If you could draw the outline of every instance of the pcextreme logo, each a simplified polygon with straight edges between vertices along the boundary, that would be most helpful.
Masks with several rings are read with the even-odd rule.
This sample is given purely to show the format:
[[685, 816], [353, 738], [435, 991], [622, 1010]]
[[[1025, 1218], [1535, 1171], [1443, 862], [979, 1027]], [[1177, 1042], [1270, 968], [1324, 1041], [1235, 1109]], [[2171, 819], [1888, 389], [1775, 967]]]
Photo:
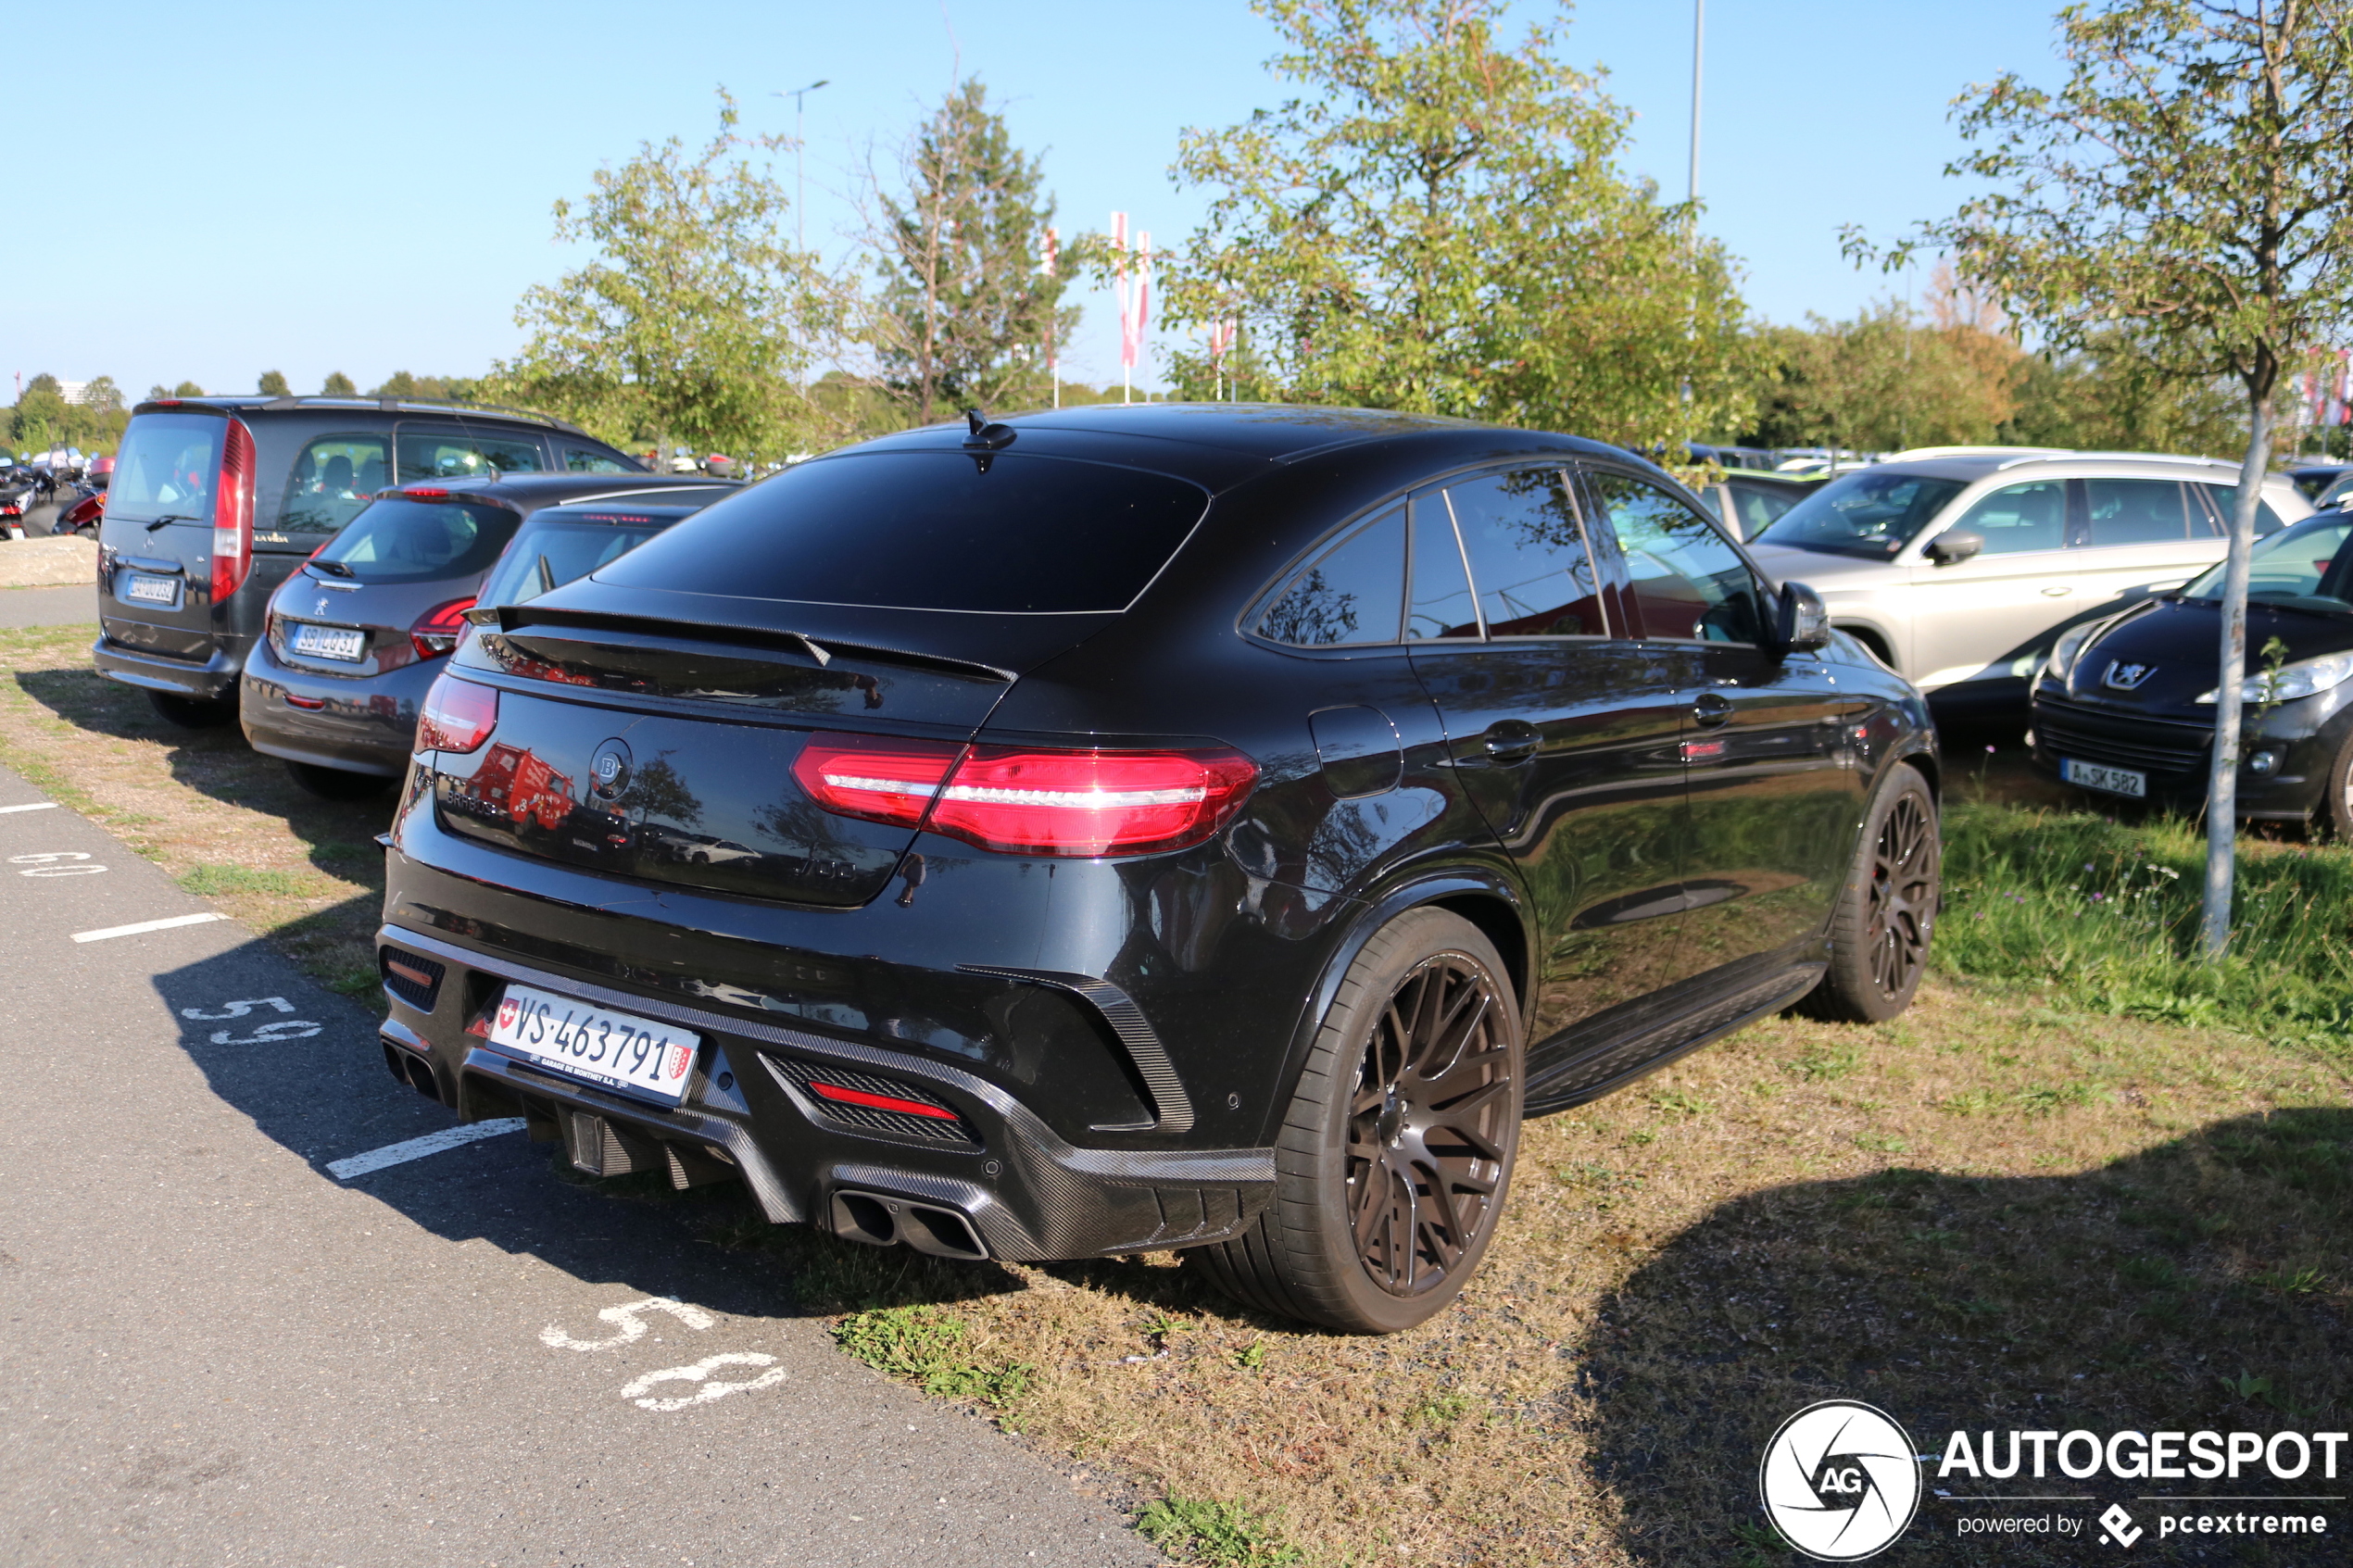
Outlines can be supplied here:
[[1882, 1411], [1859, 1401], [1834, 1399], [1810, 1405], [1786, 1420], [1768, 1443], [1758, 1474], [1763, 1507], [1778, 1530], [1801, 1553], [1820, 1562], [1855, 1562], [1878, 1553], [1903, 1533], [1918, 1509], [1922, 1490], [1915, 1449], [1901, 1426]]

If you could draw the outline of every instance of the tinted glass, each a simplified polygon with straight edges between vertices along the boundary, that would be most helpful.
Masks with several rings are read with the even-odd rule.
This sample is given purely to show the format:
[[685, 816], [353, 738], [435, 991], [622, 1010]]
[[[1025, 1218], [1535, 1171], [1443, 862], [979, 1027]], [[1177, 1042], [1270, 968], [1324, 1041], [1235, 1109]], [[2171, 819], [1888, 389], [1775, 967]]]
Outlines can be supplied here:
[[2065, 481], [2046, 480], [2007, 486], [1978, 500], [1954, 526], [1980, 533], [1985, 540], [1982, 555], [1992, 556], [2063, 548], [2067, 541]]
[[608, 564], [666, 530], [697, 508], [600, 506], [546, 508], [535, 513], [516, 534], [477, 597], [481, 605], [521, 604]]
[[1442, 496], [1435, 493], [1416, 498], [1412, 506], [1412, 565], [1406, 628], [1407, 639], [1479, 638], [1480, 630], [1455, 531]]
[[1353, 533], [1288, 583], [1262, 617], [1256, 631], [1271, 640], [1302, 646], [1389, 643], [1397, 641], [1404, 583], [1405, 510], [1400, 506]]
[[126, 430], [108, 494], [108, 516], [116, 521], [146, 522], [166, 515], [209, 521], [226, 422], [220, 418], [199, 415], [151, 413], [134, 416]]
[[[2331, 572], [2353, 533], [2353, 519], [2329, 518], [2276, 533], [2256, 544], [2250, 557], [2249, 598], [2273, 601], [2317, 600], [2322, 608], [2349, 608], [2344, 596], [2353, 590], [2353, 571]], [[2186, 598], [2218, 599], [2222, 596], [2225, 566], [2218, 565], [2182, 590]], [[2324, 577], [2331, 592], [2322, 591]]]
[[565, 470], [571, 472], [598, 474], [634, 473], [640, 470], [607, 453], [591, 449], [567, 446], [563, 452]]
[[1730, 494], [1734, 519], [1743, 537], [1755, 539], [1797, 505], [1798, 496], [1791, 491], [1776, 486], [1745, 486], [1735, 481], [1724, 487]]
[[317, 554], [316, 559], [343, 566], [351, 577], [367, 582], [392, 583], [470, 577], [491, 567], [521, 521], [517, 514], [500, 508], [387, 499], [372, 503]]
[[[2237, 486], [2201, 484], [2194, 488], [2203, 493], [2212, 512], [2211, 532], [2200, 531], [2203, 537], [2227, 537], [2236, 504]], [[2267, 501], [2259, 498], [2256, 534], [2259, 538], [2275, 532], [2284, 526], [2283, 521]]]
[[1760, 543], [1877, 558], [1892, 558], [1967, 486], [1964, 482], [1909, 473], [1900, 470], [1866, 470], [1833, 479], [1803, 498], [1755, 537]]
[[1646, 637], [1755, 645], [1764, 640], [1763, 596], [1752, 571], [1731, 546], [1701, 517], [1655, 486], [1622, 475], [1596, 474], [1592, 484], [1627, 562], [1631, 594]]
[[493, 470], [502, 473], [542, 471], [546, 466], [542, 449], [536, 439], [473, 433], [459, 427], [403, 424], [397, 433], [398, 482], [430, 478], [488, 477]]
[[2173, 481], [2093, 479], [2085, 481], [2088, 529], [2083, 543], [2091, 547], [2160, 542], [2179, 542], [2188, 537], [2188, 515], [2182, 486]]
[[1572, 501], [1558, 470], [1542, 469], [1484, 476], [1449, 487], [1442, 493], [1466, 555], [1489, 637], [1607, 634], [1584, 521]]
[[868, 454], [809, 461], [728, 498], [598, 575], [619, 585], [741, 596], [919, 609], [1042, 613], [1116, 611], [1126, 608], [1175, 553], [1206, 508], [1206, 492], [1181, 480], [1129, 469], [1006, 452], [996, 455], [987, 470], [961, 452]]
[[383, 435], [336, 435], [313, 440], [299, 454], [291, 472], [278, 523], [281, 531], [321, 533], [336, 532], [363, 508], [374, 492], [387, 486], [388, 443]]

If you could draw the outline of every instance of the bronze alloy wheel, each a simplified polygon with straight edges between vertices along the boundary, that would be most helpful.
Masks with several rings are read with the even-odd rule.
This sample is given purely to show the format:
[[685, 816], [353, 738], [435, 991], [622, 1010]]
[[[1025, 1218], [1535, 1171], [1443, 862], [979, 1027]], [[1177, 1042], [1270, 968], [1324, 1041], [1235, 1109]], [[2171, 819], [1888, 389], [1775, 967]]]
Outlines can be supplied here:
[[1391, 1295], [1413, 1298], [1448, 1283], [1495, 1220], [1510, 1136], [1503, 1118], [1518, 1113], [1512, 1092], [1512, 1051], [1497, 1035], [1504, 1019], [1488, 972], [1462, 954], [1441, 953], [1425, 960], [1399, 983], [1375, 1023], [1361, 1060], [1349, 1112], [1345, 1150], [1347, 1211], [1358, 1258], [1370, 1279]]
[[1898, 794], [1880, 825], [1871, 859], [1867, 935], [1870, 978], [1881, 993], [1890, 997], [1908, 996], [1925, 961], [1938, 889], [1936, 839], [1931, 818], [1931, 805], [1920, 795], [1907, 791]]

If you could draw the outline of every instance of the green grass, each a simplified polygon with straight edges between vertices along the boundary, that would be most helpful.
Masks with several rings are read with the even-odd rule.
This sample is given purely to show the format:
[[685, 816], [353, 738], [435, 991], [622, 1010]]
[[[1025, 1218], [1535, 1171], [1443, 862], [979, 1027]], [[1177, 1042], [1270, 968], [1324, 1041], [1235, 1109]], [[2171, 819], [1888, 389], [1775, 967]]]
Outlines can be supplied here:
[[1947, 809], [1946, 904], [1934, 944], [1939, 962], [1958, 975], [2048, 986], [2088, 1009], [2115, 1015], [2235, 1028], [2321, 1047], [2341, 1058], [2353, 1050], [2353, 851], [2330, 844], [2275, 844], [2242, 839], [2232, 949], [2222, 960], [2208, 962], [2196, 951], [2205, 843], [2196, 824], [2176, 817], [2119, 822], [2090, 813], [1960, 802]]
[[204, 897], [256, 894], [296, 897], [309, 897], [323, 890], [317, 879], [293, 872], [235, 866], [206, 865], [195, 868], [177, 878], [180, 885], [189, 893]]
[[1268, 1568], [1299, 1561], [1299, 1550], [1285, 1544], [1267, 1518], [1238, 1505], [1168, 1497], [1148, 1504], [1138, 1520], [1138, 1529], [1149, 1540], [1180, 1560], [1227, 1568]]
[[847, 1353], [887, 1375], [911, 1381], [932, 1395], [973, 1399], [1000, 1410], [1027, 1391], [1034, 1368], [1023, 1363], [986, 1363], [973, 1360], [964, 1345], [967, 1328], [962, 1319], [935, 1306], [919, 1305], [872, 1310], [845, 1316], [832, 1330], [836, 1340]]

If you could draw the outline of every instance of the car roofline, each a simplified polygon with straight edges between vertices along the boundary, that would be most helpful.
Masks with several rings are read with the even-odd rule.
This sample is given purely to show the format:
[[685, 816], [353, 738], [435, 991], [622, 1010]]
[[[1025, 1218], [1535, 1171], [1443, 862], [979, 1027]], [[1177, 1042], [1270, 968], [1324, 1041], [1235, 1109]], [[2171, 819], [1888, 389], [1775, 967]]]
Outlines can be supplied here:
[[145, 399], [133, 406], [132, 413], [194, 407], [223, 412], [248, 410], [277, 412], [308, 409], [474, 414], [551, 429], [597, 440], [580, 426], [542, 410], [509, 405], [414, 397], [380, 397], [325, 395], [265, 396], [231, 395]]

